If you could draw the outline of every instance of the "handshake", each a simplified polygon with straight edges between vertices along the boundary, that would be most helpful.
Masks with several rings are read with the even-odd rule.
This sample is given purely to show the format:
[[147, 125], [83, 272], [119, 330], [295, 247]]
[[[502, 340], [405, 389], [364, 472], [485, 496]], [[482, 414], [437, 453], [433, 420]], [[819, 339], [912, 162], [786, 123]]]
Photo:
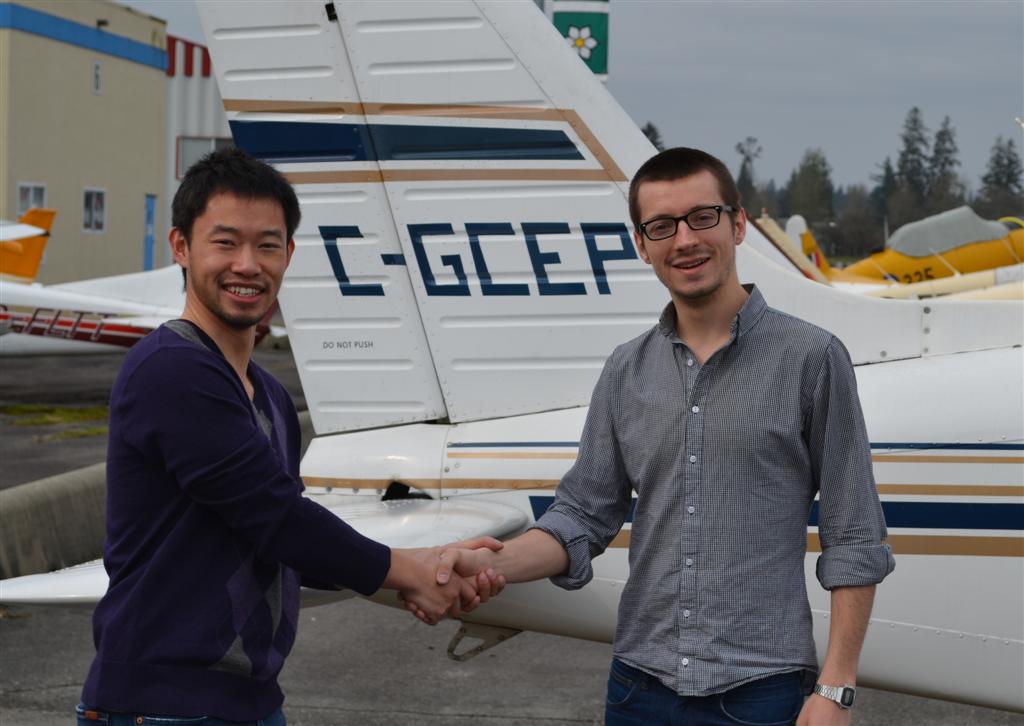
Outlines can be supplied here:
[[439, 547], [412, 549], [393, 549], [391, 567], [382, 587], [397, 590], [399, 599], [418, 619], [433, 626], [447, 615], [458, 616], [468, 613], [502, 591], [507, 579], [495, 570], [495, 553], [503, 548], [503, 543], [491, 537], [482, 537]]

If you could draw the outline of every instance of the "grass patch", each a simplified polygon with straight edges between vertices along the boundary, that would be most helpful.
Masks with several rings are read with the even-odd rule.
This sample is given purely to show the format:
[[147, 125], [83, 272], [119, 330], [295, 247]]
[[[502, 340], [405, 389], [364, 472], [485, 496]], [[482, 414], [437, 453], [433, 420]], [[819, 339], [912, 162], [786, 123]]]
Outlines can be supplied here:
[[46, 437], [47, 440], [57, 440], [76, 439], [97, 436], [105, 436], [108, 432], [108, 426], [95, 426], [76, 428], [70, 429], [56, 433]]
[[[106, 421], [108, 417], [108, 406], [72, 407], [60, 407], [37, 404], [20, 404], [0, 407], [0, 414], [11, 416], [15, 419], [10, 423], [20, 426], [48, 426], [52, 425], [86, 423], [100, 421]], [[93, 428], [102, 428], [106, 432], [106, 426]]]

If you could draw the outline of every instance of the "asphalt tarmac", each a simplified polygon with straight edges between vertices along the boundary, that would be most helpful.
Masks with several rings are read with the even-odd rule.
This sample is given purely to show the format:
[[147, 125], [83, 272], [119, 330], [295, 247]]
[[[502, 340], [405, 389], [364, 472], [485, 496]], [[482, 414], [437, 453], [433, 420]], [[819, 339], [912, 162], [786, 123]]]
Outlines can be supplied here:
[[[427, 725], [601, 724], [610, 645], [525, 632], [463, 664], [448, 660], [444, 651], [458, 624], [450, 621], [429, 629], [403, 611], [353, 600], [302, 611], [298, 639], [280, 679], [286, 695], [285, 710], [290, 726], [336, 726], [410, 723]], [[102, 427], [102, 421], [75, 422], [71, 417], [48, 423], [21, 426], [28, 414], [2, 413], [11, 406], [40, 405], [62, 409], [104, 406], [122, 355], [0, 359], [0, 489], [102, 461], [106, 436], [91, 431]], [[89, 611], [63, 608], [0, 609], [0, 726], [44, 726], [73, 723], [73, 711], [93, 654]], [[861, 688], [853, 722], [859, 726], [921, 725], [936, 726], [1024, 726], [1024, 715], [967, 706]], [[281, 379], [301, 407], [304, 403], [289, 350], [257, 351], [257, 360]]]

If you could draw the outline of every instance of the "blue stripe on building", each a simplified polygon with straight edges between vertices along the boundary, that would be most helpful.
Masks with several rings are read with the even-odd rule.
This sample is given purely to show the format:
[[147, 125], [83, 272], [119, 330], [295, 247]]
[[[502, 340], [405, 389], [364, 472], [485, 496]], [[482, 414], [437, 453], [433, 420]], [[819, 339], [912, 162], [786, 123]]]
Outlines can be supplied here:
[[[920, 502], [881, 502], [888, 528], [991, 530], [1024, 530], [1024, 505], [1010, 504], [942, 503]], [[540, 517], [554, 502], [554, 496], [548, 495], [529, 496], [530, 503], [535, 519]], [[816, 500], [812, 505], [808, 526], [818, 526], [819, 504]], [[626, 523], [632, 523], [636, 503], [634, 498]]]
[[401, 125], [258, 121], [230, 121], [230, 127], [237, 146], [260, 158], [272, 163], [293, 162], [495, 160], [583, 160], [583, 156], [566, 134], [561, 130]]
[[49, 39], [84, 48], [165, 71], [167, 67], [167, 53], [162, 49], [90, 26], [85, 25], [43, 12], [11, 3], [0, 3], [0, 29], [11, 29], [38, 35]]

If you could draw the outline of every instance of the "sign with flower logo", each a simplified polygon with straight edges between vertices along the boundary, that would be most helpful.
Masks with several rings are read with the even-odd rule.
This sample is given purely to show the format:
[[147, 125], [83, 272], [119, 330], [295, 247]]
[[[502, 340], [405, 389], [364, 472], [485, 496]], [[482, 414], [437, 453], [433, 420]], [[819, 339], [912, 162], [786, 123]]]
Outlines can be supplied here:
[[608, 75], [608, 35], [609, 21], [607, 0], [554, 0], [551, 6], [553, 23], [566, 40], [571, 50], [577, 53], [593, 72], [603, 79]]

